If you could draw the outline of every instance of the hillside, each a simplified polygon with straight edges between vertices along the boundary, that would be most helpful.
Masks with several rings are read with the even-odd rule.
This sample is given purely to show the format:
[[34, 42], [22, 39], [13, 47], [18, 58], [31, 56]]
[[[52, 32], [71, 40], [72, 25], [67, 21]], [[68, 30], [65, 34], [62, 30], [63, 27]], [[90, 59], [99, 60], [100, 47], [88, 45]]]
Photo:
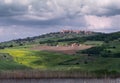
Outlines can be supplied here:
[[[38, 76], [37, 78], [40, 78], [41, 73], [46, 76], [46, 72], [53, 72], [49, 74], [47, 74], [48, 77], [52, 76], [53, 77], [57, 77], [62, 76], [67, 77], [102, 77], [106, 76], [111, 77], [120, 77], [120, 49], [120, 32], [108, 33], [110, 34], [97, 33], [93, 32], [92, 34], [86, 34], [73, 32], [69, 31], [71, 32], [67, 32], [63, 33], [64, 32], [51, 33], [44, 35], [23, 39], [14, 40], [6, 42], [1, 43], [0, 56], [0, 71], [5, 71], [3, 72], [10, 71], [14, 71], [21, 70], [16, 74], [23, 72], [27, 69], [27, 75], [23, 73], [23, 76], [19, 77], [20, 78], [25, 78], [23, 77], [30, 78], [25, 76], [29, 75], [33, 75], [36, 76], [36, 72]], [[56, 76], [54, 72], [58, 72], [57, 73], [58, 76]], [[35, 75], [33, 73], [34, 71]], [[28, 74], [31, 73], [33, 74]]]
[[[80, 37], [85, 37], [101, 34], [101, 33], [94, 32], [88, 31], [83, 31], [77, 30], [79, 31], [69, 30], [63, 30], [63, 31], [51, 33], [46, 34], [38, 36], [33, 37], [29, 37], [22, 39], [18, 39], [5, 42], [0, 43], [0, 47], [1, 49], [7, 47], [21, 46], [33, 44], [44, 44], [42, 43], [48, 42], [48, 44], [52, 42], [53, 44], [53, 40], [54, 41], [58, 41], [58, 42], [65, 39], [70, 39], [79, 37], [82, 38]], [[54, 43], [55, 44], [57, 43], [54, 42]]]

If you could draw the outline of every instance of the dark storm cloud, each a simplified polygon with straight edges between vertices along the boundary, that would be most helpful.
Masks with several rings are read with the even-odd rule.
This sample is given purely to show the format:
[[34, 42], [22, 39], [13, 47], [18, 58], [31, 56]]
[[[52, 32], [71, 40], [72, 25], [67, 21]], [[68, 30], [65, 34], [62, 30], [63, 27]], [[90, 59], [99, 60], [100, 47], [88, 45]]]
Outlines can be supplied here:
[[[85, 0], [84, 1], [80, 0], [74, 0], [72, 4], [72, 0], [70, 3], [70, 0], [64, 0], [59, 1], [55, 0], [25, 0], [25, 2], [22, 0], [23, 1], [17, 0], [1, 0], [0, 7], [0, 15], [1, 19], [0, 21], [4, 24], [8, 23], [6, 24], [27, 25], [69, 25], [69, 24], [81, 26], [80, 25], [85, 25], [84, 21], [83, 17], [85, 16], [83, 15], [88, 15], [105, 16], [110, 16], [119, 15], [120, 13], [120, 8], [118, 4], [119, 0], [115, 0], [114, 1], [114, 3], [112, 5], [113, 0], [111, 1], [107, 1], [109, 0], [102, 1], [98, 0], [98, 1], [93, 0], [89, 1]], [[72, 21], [73, 19], [76, 22], [79, 19], [75, 20], [77, 18], [82, 19], [80, 20], [79, 20], [79, 24], [77, 22], [76, 24]], [[4, 17], [6, 18], [1, 18]], [[83, 20], [83, 22], [81, 21], [82, 20]], [[116, 4], [115, 2], [116, 1]], [[70, 20], [67, 20], [68, 19]]]
[[[86, 15], [104, 16], [110, 16], [119, 15], [120, 13], [120, 8], [118, 4], [119, 0], [110, 1], [107, 0], [103, 1], [98, 0], [98, 1], [93, 0], [89, 1], [85, 0], [84, 1], [80, 0], [74, 0], [73, 2], [69, 0], [60, 0], [62, 1], [54, 0], [27, 0], [23, 1], [17, 0], [1, 0], [0, 7], [0, 18], [1, 16], [0, 22], [1, 22], [0, 24], [13, 25], [19, 25], [30, 26], [37, 25], [44, 26], [42, 25], [49, 26], [59, 25], [72, 26], [86, 26], [85, 20], [84, 17]], [[116, 3], [114, 2], [116, 1]], [[112, 3], [114, 4], [111, 4]]]

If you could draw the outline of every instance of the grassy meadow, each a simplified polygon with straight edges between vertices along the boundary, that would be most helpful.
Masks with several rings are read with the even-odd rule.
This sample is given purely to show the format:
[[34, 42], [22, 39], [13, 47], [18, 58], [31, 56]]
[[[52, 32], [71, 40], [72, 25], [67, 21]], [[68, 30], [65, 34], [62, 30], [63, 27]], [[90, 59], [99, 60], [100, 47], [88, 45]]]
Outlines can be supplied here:
[[19, 47], [15, 48], [8, 48], [1, 50], [0, 49], [1, 56], [6, 54], [7, 55], [3, 58], [7, 58], [5, 59], [1, 59], [0, 62], [0, 70], [13, 70], [20, 69], [18, 70], [31, 69], [45, 70], [62, 71], [66, 71], [75, 70], [91, 72], [96, 72], [102, 70], [108, 71], [109, 72], [113, 71], [118, 72], [120, 72], [120, 58], [111, 58], [113, 57], [105, 58], [97, 56], [90, 56], [79, 54], [69, 55], [55, 52], [41, 51], [33, 51], [28, 48], [21, 47], [17, 48]]

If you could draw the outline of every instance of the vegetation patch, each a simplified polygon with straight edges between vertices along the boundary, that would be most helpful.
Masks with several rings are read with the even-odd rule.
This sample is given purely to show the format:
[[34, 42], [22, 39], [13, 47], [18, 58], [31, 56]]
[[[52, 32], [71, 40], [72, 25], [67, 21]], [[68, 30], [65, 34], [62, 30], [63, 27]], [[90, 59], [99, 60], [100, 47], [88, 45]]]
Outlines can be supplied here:
[[[9, 71], [16, 71], [16, 73], [12, 73], [16, 75], [18, 74], [25, 77], [26, 77], [25, 72], [23, 71], [28, 70], [30, 71], [26, 73], [29, 78], [29, 74], [32, 78], [32, 73], [36, 73], [33, 76], [40, 77], [38, 76], [43, 75], [44, 78], [49, 72], [50, 77], [53, 73], [53, 77], [57, 77], [56, 74], [57, 72], [58, 76], [58, 77], [63, 75], [63, 77], [68, 77], [77, 76], [75, 77], [82, 75], [81, 77], [88, 76], [103, 76], [107, 75], [112, 76], [120, 75], [120, 32], [115, 32], [117, 33], [103, 34], [102, 33], [91, 35], [85, 35], [79, 36], [80, 34], [67, 33], [63, 34], [59, 33], [53, 33], [40, 36], [31, 38], [21, 39], [0, 43], [0, 71], [5, 72], [6, 70]], [[70, 55], [68, 52], [71, 53], [72, 51], [76, 52], [77, 51], [79, 52]], [[81, 50], [80, 47], [90, 46], [91, 47], [87, 47]], [[35, 47], [34, 50], [30, 48]], [[65, 37], [65, 34], [69, 34], [67, 35]], [[18, 72], [16, 70], [21, 71], [17, 73]], [[67, 53], [63, 53], [66, 52], [67, 50]], [[46, 49], [47, 46], [47, 51]]]

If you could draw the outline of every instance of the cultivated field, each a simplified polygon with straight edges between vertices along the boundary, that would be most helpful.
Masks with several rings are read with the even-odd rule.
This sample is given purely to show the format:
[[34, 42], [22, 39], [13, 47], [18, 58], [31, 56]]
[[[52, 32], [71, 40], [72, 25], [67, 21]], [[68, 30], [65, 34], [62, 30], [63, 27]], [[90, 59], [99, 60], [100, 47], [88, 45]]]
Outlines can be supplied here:
[[50, 51], [63, 53], [68, 54], [75, 54], [77, 52], [75, 51], [83, 50], [93, 47], [91, 45], [87, 45], [73, 46], [45, 46], [37, 45], [39, 46], [35, 46], [31, 48], [31, 50], [44, 51]]

